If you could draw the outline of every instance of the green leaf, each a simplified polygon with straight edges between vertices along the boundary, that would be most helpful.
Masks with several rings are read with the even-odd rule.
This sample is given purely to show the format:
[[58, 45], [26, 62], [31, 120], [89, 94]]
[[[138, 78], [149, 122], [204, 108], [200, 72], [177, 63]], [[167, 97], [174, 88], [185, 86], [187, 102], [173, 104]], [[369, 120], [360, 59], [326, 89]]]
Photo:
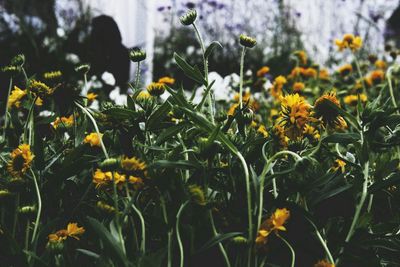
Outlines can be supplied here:
[[102, 113], [107, 115], [111, 117], [116, 120], [125, 120], [125, 119], [129, 120], [133, 120], [138, 118], [138, 113], [130, 109], [115, 107], [116, 108], [111, 108], [103, 111]]
[[171, 137], [174, 136], [181, 131], [186, 126], [188, 126], [184, 123], [180, 123], [180, 124], [172, 126], [161, 132], [161, 134], [159, 134], [155, 144], [156, 146], [161, 144], [166, 140]]
[[150, 115], [148, 119], [146, 124], [146, 128], [149, 130], [153, 130], [158, 129], [158, 127], [161, 121], [167, 116], [170, 111], [172, 107], [172, 106], [168, 100], [163, 103], [163, 104]]
[[378, 181], [374, 183], [370, 186], [369, 192], [372, 193], [374, 193], [383, 189], [387, 189], [389, 187], [393, 185], [398, 185], [400, 182], [400, 174], [397, 173], [392, 175], [388, 178], [384, 180]]
[[223, 46], [217, 41], [213, 41], [207, 48], [204, 54], [204, 57], [207, 58], [210, 56], [214, 49], [218, 47], [223, 48]]
[[207, 250], [208, 249], [228, 239], [238, 236], [243, 234], [240, 232], [230, 232], [232, 233], [221, 234], [217, 235], [203, 245], [200, 249], [196, 251], [196, 253], [200, 253]]
[[86, 219], [87, 223], [89, 224], [91, 228], [96, 234], [99, 239], [104, 243], [105, 249], [104, 251], [108, 251], [110, 253], [110, 257], [117, 262], [119, 266], [128, 266], [127, 261], [127, 259], [124, 254], [121, 247], [121, 244], [114, 239], [114, 238], [106, 228], [97, 220], [88, 216]]
[[204, 77], [203, 75], [197, 66], [193, 67], [189, 64], [181, 57], [176, 53], [174, 53], [174, 58], [178, 66], [182, 69], [186, 76], [197, 82], [206, 86], [207, 86], [207, 82]]
[[201, 167], [202, 166], [191, 161], [177, 160], [178, 161], [162, 160], [158, 160], [160, 161], [156, 161], [150, 165], [150, 167], [157, 168], [169, 168], [188, 169], [200, 169]]
[[349, 144], [356, 142], [358, 142], [360, 139], [360, 135], [357, 133], [334, 133], [324, 138], [323, 141], [327, 143], [332, 143]]
[[199, 104], [197, 105], [196, 110], [200, 110], [204, 104], [211, 89], [215, 82], [215, 81], [216, 80], [212, 81], [206, 89], [203, 95], [203, 97]]
[[84, 249], [77, 249], [75, 250], [83, 254], [96, 259], [100, 258], [100, 255], [92, 251]]

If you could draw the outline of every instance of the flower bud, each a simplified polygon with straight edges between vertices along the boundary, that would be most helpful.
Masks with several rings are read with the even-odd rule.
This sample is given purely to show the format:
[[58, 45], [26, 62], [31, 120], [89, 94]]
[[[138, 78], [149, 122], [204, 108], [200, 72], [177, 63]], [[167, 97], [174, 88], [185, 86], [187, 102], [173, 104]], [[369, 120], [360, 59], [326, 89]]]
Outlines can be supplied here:
[[90, 65], [88, 64], [80, 64], [82, 65], [77, 65], [79, 66], [75, 67], [75, 71], [79, 73], [84, 75], [88, 73], [90, 69]]
[[180, 17], [180, 21], [183, 25], [188, 26], [194, 23], [197, 17], [197, 11], [195, 9], [191, 9], [187, 11], [186, 14], [185, 14]]
[[36, 206], [34, 205], [32, 206], [24, 206], [19, 208], [19, 213], [24, 214], [32, 214], [36, 212]]
[[20, 55], [16, 55], [11, 61], [11, 65], [18, 66], [23, 66], [23, 65], [25, 62], [25, 56], [22, 54], [18, 54]]
[[256, 39], [253, 38], [243, 34], [241, 34], [239, 38], [240, 44], [243, 46], [248, 48], [252, 48], [257, 44]]
[[110, 159], [106, 159], [99, 164], [99, 168], [100, 167], [102, 171], [112, 171], [117, 169], [119, 165], [120, 164], [119, 159], [113, 158], [108, 158]]
[[113, 206], [109, 205], [106, 203], [102, 201], [98, 201], [96, 204], [97, 208], [102, 211], [106, 213], [115, 213], [116, 210], [115, 209]]
[[206, 201], [204, 193], [201, 187], [197, 185], [190, 185], [189, 187], [189, 191], [191, 198], [192, 201], [197, 204], [201, 206], [202, 206], [206, 205]]
[[5, 189], [1, 190], [0, 191], [0, 199], [6, 198], [12, 195], [12, 193]]
[[240, 246], [246, 245], [248, 242], [248, 241], [245, 237], [241, 236], [237, 236], [233, 238], [232, 237], [232, 241], [235, 245]]
[[140, 49], [133, 49], [129, 51], [129, 57], [132, 62], [138, 62], [142, 61], [146, 59], [146, 52], [144, 50]]
[[9, 65], [4, 67], [1, 70], [2, 72], [11, 74], [12, 75], [18, 74], [22, 70], [20, 66]]

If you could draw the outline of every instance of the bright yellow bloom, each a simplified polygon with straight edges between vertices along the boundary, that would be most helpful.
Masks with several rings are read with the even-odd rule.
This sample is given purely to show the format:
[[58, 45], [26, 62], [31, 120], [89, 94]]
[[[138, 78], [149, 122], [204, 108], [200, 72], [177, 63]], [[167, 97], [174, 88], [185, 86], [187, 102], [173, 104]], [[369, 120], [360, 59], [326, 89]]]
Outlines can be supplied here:
[[332, 171], [337, 172], [335, 171], [340, 170], [343, 174], [345, 171], [346, 162], [343, 161], [339, 159], [336, 159], [332, 167], [331, 168]]
[[131, 157], [131, 158], [128, 157], [124, 157], [121, 161], [121, 166], [124, 170], [129, 171], [145, 171], [147, 167], [146, 164], [139, 159], [135, 157]]
[[67, 237], [69, 237], [79, 240], [79, 237], [77, 236], [81, 236], [84, 232], [85, 234], [85, 229], [82, 227], [78, 227], [78, 224], [76, 223], [70, 223], [67, 225], [67, 229], [63, 229], [56, 232], [57, 233], [51, 234], [48, 237], [48, 238], [50, 242], [61, 242], [67, 239]]
[[239, 107], [239, 105], [240, 104], [236, 103], [232, 105], [229, 109], [227, 113], [228, 116], [234, 116], [236, 111]]
[[273, 134], [278, 140], [279, 144], [279, 145], [285, 148], [288, 146], [289, 139], [285, 132], [285, 130], [281, 125], [277, 124], [272, 128]]
[[273, 232], [277, 233], [279, 231], [286, 231], [286, 227], [284, 225], [289, 218], [290, 216], [290, 212], [286, 208], [280, 209], [279, 208], [275, 210], [275, 211], [260, 227], [257, 237], [255, 241], [258, 246], [267, 244], [267, 238], [269, 234]]
[[343, 40], [337, 39], [336, 38], [335, 43], [338, 47], [339, 51], [341, 51], [348, 48], [349, 50], [350, 48], [353, 52], [360, 49], [362, 45], [362, 41], [361, 37], [357, 36], [355, 36], [352, 34], [345, 34], [342, 39]]
[[328, 80], [329, 78], [329, 73], [327, 69], [321, 69], [319, 73], [319, 78], [322, 80]]
[[293, 92], [297, 93], [298, 92], [302, 91], [305, 87], [305, 84], [301, 82], [297, 82], [293, 84]]
[[258, 70], [256, 74], [258, 78], [259, 77], [264, 77], [270, 70], [270, 68], [266, 66], [264, 66]]
[[281, 117], [280, 122], [285, 129], [285, 133], [289, 138], [294, 139], [298, 137], [302, 134], [304, 127], [306, 123], [309, 119], [309, 112], [310, 106], [305, 100], [305, 99], [298, 94], [291, 94], [281, 98]]
[[361, 102], [364, 103], [367, 101], [367, 95], [366, 95], [362, 93], [361, 94], [355, 95], [349, 95], [344, 97], [343, 99], [344, 103], [350, 106], [357, 106], [358, 102], [358, 100], [359, 98]]
[[264, 138], [267, 138], [269, 135], [267, 130], [265, 126], [264, 125], [260, 125], [257, 130], [257, 132], [264, 136]]
[[31, 166], [34, 156], [31, 151], [30, 149], [30, 145], [28, 144], [21, 144], [15, 149], [11, 152], [10, 157], [11, 155], [11, 160], [8, 162], [7, 167], [8, 172], [14, 177], [18, 177], [19, 178], [23, 176]]
[[351, 64], [346, 64], [344, 65], [340, 67], [339, 67], [338, 71], [342, 76], [346, 76], [352, 72], [353, 70], [353, 68]]
[[137, 190], [143, 187], [144, 185], [143, 179], [139, 177], [134, 176], [130, 175], [132, 176], [129, 176], [128, 181], [131, 185], [132, 184], [134, 189]]
[[104, 172], [99, 169], [97, 169], [93, 175], [93, 180], [92, 180], [96, 187], [97, 188], [105, 186], [109, 184], [112, 180], [112, 172]]
[[311, 78], [316, 78], [317, 76], [317, 70], [313, 68], [310, 67], [310, 68], [303, 69], [302, 74], [304, 77]]
[[175, 83], [175, 79], [170, 77], [166, 77], [168, 76], [164, 77], [163, 77], [158, 80], [158, 83], [162, 83], [167, 85], [171, 85], [170, 86], [174, 84]]
[[87, 94], [86, 97], [89, 102], [93, 102], [98, 96], [97, 94], [91, 92]]
[[322, 260], [318, 262], [313, 266], [316, 267], [335, 267], [335, 264], [327, 262], [328, 261]]
[[26, 95], [27, 94], [26, 91], [21, 89], [16, 86], [14, 86], [14, 88], [11, 93], [9, 97], [8, 102], [7, 104], [9, 108], [13, 107], [14, 106], [17, 108], [19, 108], [21, 104], [22, 98], [24, 98]]
[[103, 134], [100, 134], [100, 136], [96, 133], [90, 133], [90, 134], [86, 136], [83, 142], [86, 143], [90, 144], [91, 147], [97, 146], [100, 147], [101, 145], [101, 141]]
[[274, 81], [273, 85], [271, 88], [271, 95], [277, 99], [279, 99], [282, 95], [282, 90], [283, 86], [287, 83], [287, 79], [283, 76], [282, 75], [277, 77], [276, 77]]
[[57, 117], [55, 121], [52, 123], [52, 127], [53, 125], [54, 129], [57, 129], [60, 124], [66, 127], [68, 127], [72, 126], [74, 122], [74, 118], [73, 115], [68, 116], [70, 117]]

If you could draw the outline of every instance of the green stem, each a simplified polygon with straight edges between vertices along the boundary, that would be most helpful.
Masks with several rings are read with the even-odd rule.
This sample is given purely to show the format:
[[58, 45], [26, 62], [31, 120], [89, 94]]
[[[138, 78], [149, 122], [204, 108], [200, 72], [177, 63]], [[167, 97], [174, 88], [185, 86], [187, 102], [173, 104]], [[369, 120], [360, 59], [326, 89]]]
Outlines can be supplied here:
[[106, 158], [109, 159], [109, 156], [107, 152], [101, 136], [99, 129], [95, 120], [88, 110], [87, 109], [79, 104], [80, 103], [75, 102], [76, 105], [89, 117], [92, 122], [96, 132], [99, 138], [101, 147]]
[[141, 61], [137, 62], [136, 78], [135, 79], [135, 89], [137, 90], [139, 88], [140, 74], [140, 62]]
[[[227, 254], [221, 242], [220, 241], [218, 245], [227, 267], [231, 267], [231, 263], [230, 262]], [[219, 234], [218, 233], [216, 229], [214, 221], [211, 210], [209, 210], [209, 216], [212, 228], [213, 233], [213, 237], [215, 237]]]
[[240, 66], [240, 82], [239, 93], [239, 97], [240, 109], [244, 108], [243, 107], [243, 91], [244, 67], [244, 59], [246, 51], [246, 47], [243, 47], [241, 55]]
[[[207, 92], [208, 80], [208, 60], [205, 55], [206, 50], [205, 47], [204, 42], [198, 29], [195, 23], [193, 23], [193, 27], [195, 31], [196, 35], [202, 51], [203, 62], [204, 68], [204, 74], [207, 85], [205, 87], [206, 92]], [[208, 107], [211, 119], [211, 121], [214, 125], [215, 120], [214, 119], [214, 113], [212, 100], [211, 96], [212, 94], [212, 90], [211, 88], [207, 94], [207, 97]]]
[[8, 103], [9, 97], [11, 93], [12, 85], [13, 80], [11, 76], [10, 78], [8, 90], [8, 92], [5, 103], [5, 114], [4, 123], [3, 136], [3, 140], [5, 139], [6, 131], [8, 124], [8, 113], [9, 107]]
[[36, 192], [38, 201], [38, 208], [36, 217], [35, 224], [32, 236], [31, 242], [32, 244], [35, 240], [39, 223], [40, 218], [41, 214], [42, 207], [42, 203], [39, 186], [34, 172], [32, 169], [30, 170], [34, 181], [35, 187]]
[[293, 248], [286, 239], [279, 235], [277, 235], [287, 246], [290, 250], [292, 258], [291, 256], [291, 267], [294, 267], [295, 265], [295, 252]]
[[180, 265], [178, 266], [183, 267], [184, 265], [184, 253], [183, 246], [180, 234], [179, 227], [181, 214], [184, 208], [188, 205], [189, 201], [186, 201], [185, 203], [181, 205], [176, 216], [176, 232], [177, 240], [181, 257], [180, 258]]
[[366, 88], [365, 84], [364, 77], [362, 74], [359, 62], [355, 54], [353, 53], [354, 58], [358, 74], [361, 80], [364, 92], [366, 92]]
[[137, 208], [133, 202], [132, 203], [132, 207], [134, 211], [135, 211], [139, 218], [141, 225], [141, 233], [142, 237], [141, 244], [141, 251], [144, 256], [145, 252], [146, 237], [145, 228], [145, 222], [142, 214], [138, 208]]
[[[167, 263], [167, 267], [171, 267], [172, 265], [172, 237], [173, 231], [171, 228], [168, 232], [167, 236], [168, 238], [168, 248], [167, 256], [168, 258]], [[163, 215], [164, 221], [167, 227], [169, 227], [168, 216], [166, 208], [166, 205], [164, 197], [160, 194], [160, 201]]]
[[[185, 161], [188, 161], [189, 160], [189, 156], [187, 150], [187, 148], [184, 143], [180, 133], [177, 134], [178, 139], [180, 142], [183, 149], [184, 157]], [[188, 169], [186, 170], [185, 171], [185, 182], [187, 182], [190, 176], [190, 173]]]

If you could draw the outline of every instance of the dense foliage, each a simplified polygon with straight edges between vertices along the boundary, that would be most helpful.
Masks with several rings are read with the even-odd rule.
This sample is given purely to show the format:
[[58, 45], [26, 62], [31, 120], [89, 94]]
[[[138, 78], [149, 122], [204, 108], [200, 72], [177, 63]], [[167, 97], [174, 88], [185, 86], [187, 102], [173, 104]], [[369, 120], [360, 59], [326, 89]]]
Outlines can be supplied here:
[[[196, 12], [191, 10], [180, 18], [183, 25], [194, 30], [200, 44], [202, 64], [198, 66], [188, 64], [192, 61], [175, 54], [174, 61], [181, 71], [201, 88], [192, 92], [170, 77], [163, 77], [143, 88], [138, 73], [126, 106], [117, 105], [87, 83], [90, 66], [83, 64], [75, 67], [82, 81], [74, 81], [50, 66], [48, 72], [29, 75], [24, 70], [25, 56], [18, 55], [2, 69], [9, 77], [7, 108], [2, 123], [0, 162], [0, 259], [3, 266], [210, 266], [400, 266], [399, 199], [400, 115], [397, 105], [400, 69], [395, 62], [396, 53], [359, 58], [358, 52], [362, 45], [361, 37], [348, 34], [336, 41], [339, 53], [348, 53], [353, 60], [333, 72], [313, 64], [304, 51], [294, 51], [291, 56], [295, 68], [268, 81], [271, 65], [245, 73], [246, 57], [256, 45], [256, 39], [241, 34], [237, 45], [241, 50], [239, 81], [232, 79], [230, 84], [216, 84], [208, 73], [208, 58], [215, 49], [224, 49], [215, 41], [205, 46], [196, 25]], [[131, 50], [130, 59], [137, 64], [147, 59], [144, 50]], [[222, 91], [226, 92], [225, 98], [216, 97]]]

